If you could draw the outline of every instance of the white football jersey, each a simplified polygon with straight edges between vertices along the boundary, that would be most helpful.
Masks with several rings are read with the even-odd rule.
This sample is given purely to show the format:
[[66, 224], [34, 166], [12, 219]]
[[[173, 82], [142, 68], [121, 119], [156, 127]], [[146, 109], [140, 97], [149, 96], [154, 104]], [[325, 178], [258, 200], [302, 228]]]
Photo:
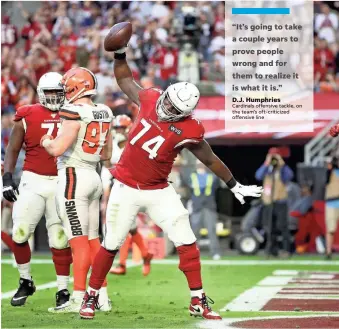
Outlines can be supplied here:
[[[78, 120], [81, 126], [76, 140], [66, 152], [58, 158], [57, 164], [58, 170], [68, 167], [96, 169], [97, 164], [100, 160], [100, 155], [103, 148], [106, 143], [106, 138], [111, 128], [111, 123], [114, 117], [110, 108], [103, 104], [90, 105], [86, 104], [68, 104], [63, 106], [59, 113], [61, 119], [66, 120]], [[61, 125], [60, 132], [62, 129]]]

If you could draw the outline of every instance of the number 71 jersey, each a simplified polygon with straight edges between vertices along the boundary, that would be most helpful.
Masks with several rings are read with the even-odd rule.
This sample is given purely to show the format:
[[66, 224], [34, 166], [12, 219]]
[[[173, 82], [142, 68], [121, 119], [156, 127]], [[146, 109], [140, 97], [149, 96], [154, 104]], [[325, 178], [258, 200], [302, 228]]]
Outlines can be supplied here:
[[201, 122], [191, 117], [191, 116], [176, 122], [166, 122], [158, 121], [158, 117], [156, 111], [156, 103], [162, 92], [156, 88], [139, 91], [140, 110], [137, 118], [129, 134], [127, 143], [119, 161], [111, 171], [112, 176], [128, 186], [142, 190], [157, 189], [168, 187], [168, 177], [172, 169], [173, 163], [179, 152], [189, 143], [198, 143], [203, 140], [204, 134], [204, 129]]
[[97, 164], [100, 160], [100, 156], [104, 147], [107, 142], [108, 135], [111, 128], [111, 123], [113, 119], [113, 115], [110, 108], [103, 104], [90, 105], [86, 104], [69, 104], [62, 107], [59, 112], [60, 118], [63, 120], [76, 120], [80, 122], [80, 128], [77, 138], [71, 146], [67, 149], [65, 153], [58, 158], [57, 166], [59, 170], [68, 167], [95, 169]]
[[25, 133], [24, 137], [25, 151], [25, 160], [23, 170], [33, 172], [40, 175], [51, 176], [57, 176], [57, 169], [54, 157], [48, 154], [44, 148], [40, 146], [40, 140], [43, 135], [48, 134], [56, 138], [58, 130], [60, 126], [60, 120], [58, 112], [51, 111], [40, 104], [29, 105], [21, 106], [17, 111], [13, 120], [17, 122], [21, 121], [23, 125]]

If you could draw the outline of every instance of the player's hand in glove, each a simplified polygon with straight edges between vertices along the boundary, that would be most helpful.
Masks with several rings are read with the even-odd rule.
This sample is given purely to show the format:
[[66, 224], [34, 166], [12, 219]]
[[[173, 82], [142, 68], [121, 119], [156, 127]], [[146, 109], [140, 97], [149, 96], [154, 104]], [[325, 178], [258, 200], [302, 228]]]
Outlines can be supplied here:
[[14, 202], [17, 200], [17, 196], [19, 193], [17, 185], [15, 184], [13, 180], [12, 175], [10, 172], [8, 172], [3, 175], [3, 196], [6, 200], [10, 202]]
[[53, 140], [54, 138], [53, 136], [46, 134], [42, 136], [40, 142], [40, 146], [45, 147], [46, 145], [45, 143], [44, 145], [44, 141], [49, 140]]
[[332, 126], [334, 127], [331, 127], [330, 131], [330, 135], [333, 137], [337, 137], [339, 134], [339, 124], [336, 125]]
[[115, 51], [114, 52], [114, 53], [121, 54], [126, 53], [127, 50], [129, 45], [127, 44], [126, 46]]
[[263, 188], [260, 186], [253, 185], [249, 186], [241, 185], [238, 181], [234, 187], [230, 189], [234, 194], [236, 198], [240, 201], [241, 205], [245, 203], [244, 197], [249, 197], [247, 196], [254, 197], [260, 197], [263, 191]]

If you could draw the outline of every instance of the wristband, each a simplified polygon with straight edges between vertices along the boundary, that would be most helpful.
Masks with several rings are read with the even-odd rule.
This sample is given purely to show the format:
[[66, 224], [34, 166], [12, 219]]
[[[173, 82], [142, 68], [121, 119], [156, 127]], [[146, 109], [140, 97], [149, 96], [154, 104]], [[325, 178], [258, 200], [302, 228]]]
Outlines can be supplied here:
[[234, 178], [233, 176], [227, 183], [226, 181], [226, 184], [230, 190], [231, 189], [234, 188], [236, 186], [237, 182]]
[[126, 58], [126, 54], [125, 52], [123, 53], [119, 53], [115, 52], [114, 55], [114, 59], [122, 60]]
[[49, 146], [52, 142], [53, 141], [49, 139], [45, 139], [42, 143], [42, 146], [45, 148]]

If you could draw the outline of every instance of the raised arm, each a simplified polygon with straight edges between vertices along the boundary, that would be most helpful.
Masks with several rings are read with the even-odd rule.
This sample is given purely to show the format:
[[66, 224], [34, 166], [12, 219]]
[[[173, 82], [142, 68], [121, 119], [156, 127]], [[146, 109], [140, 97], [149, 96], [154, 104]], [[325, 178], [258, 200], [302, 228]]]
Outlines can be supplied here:
[[138, 94], [143, 88], [138, 85], [135, 81], [132, 74], [131, 70], [126, 60], [126, 55], [125, 51], [126, 47], [114, 53], [114, 74], [118, 84], [121, 89], [135, 104], [140, 105], [139, 98]]
[[243, 204], [245, 203], [244, 198], [246, 196], [256, 197], [260, 197], [262, 192], [262, 188], [255, 185], [250, 186], [246, 186], [242, 185], [236, 181], [231, 172], [225, 164], [215, 155], [210, 146], [204, 138], [202, 141], [196, 144], [187, 144], [186, 148], [189, 150], [216, 175], [226, 183], [226, 184], [234, 194], [237, 199]]
[[192, 152], [201, 162], [228, 185], [228, 187], [232, 188], [236, 185], [236, 181], [235, 181], [231, 172], [227, 166], [215, 155], [210, 146], [206, 141], [207, 140], [203, 140], [197, 144], [187, 144], [186, 148]]

